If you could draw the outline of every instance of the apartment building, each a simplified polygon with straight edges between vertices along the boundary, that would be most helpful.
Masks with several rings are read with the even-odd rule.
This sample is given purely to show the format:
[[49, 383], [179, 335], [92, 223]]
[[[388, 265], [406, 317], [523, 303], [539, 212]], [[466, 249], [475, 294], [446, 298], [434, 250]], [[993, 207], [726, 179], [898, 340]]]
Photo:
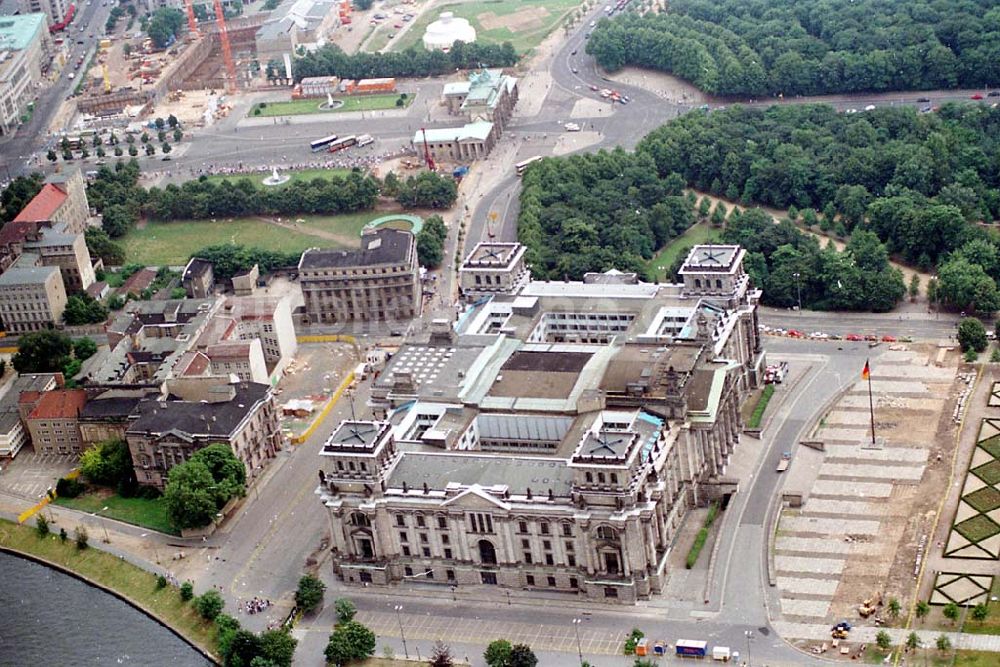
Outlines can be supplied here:
[[83, 234], [90, 214], [86, 191], [86, 183], [80, 168], [68, 168], [65, 172], [50, 175], [39, 192], [14, 219], [15, 222], [49, 223], [50, 227], [57, 223], [65, 223], [66, 227], [60, 231]]
[[6, 331], [13, 333], [26, 333], [50, 328], [61, 324], [62, 316], [66, 306], [67, 296], [59, 268], [52, 266], [37, 266], [34, 261], [36, 257], [23, 255], [20, 261], [0, 275], [0, 318]]
[[362, 236], [360, 251], [308, 249], [303, 253], [298, 266], [300, 282], [305, 302], [306, 317], [313, 323], [345, 322], [358, 320], [373, 321], [407, 320], [419, 314], [422, 294], [415, 238], [410, 232], [391, 229], [381, 229]]
[[41, 13], [31, 13], [13, 16], [0, 16], [0, 137], [13, 133], [19, 125], [31, 102], [36, 99], [39, 88], [43, 81], [43, 71], [47, 70], [52, 48], [45, 15]]
[[7, 391], [0, 399], [0, 460], [14, 458], [25, 445], [30, 443], [29, 433], [20, 414], [19, 406], [22, 393], [29, 393], [34, 396], [39, 396], [44, 393], [55, 389], [63, 384], [62, 374], [37, 373], [21, 375], [7, 385]]
[[58, 389], [42, 392], [38, 397], [29, 396], [24, 400], [32, 402], [33, 407], [27, 414], [25, 421], [35, 452], [42, 454], [79, 455], [83, 452], [82, 440], [79, 427], [79, 416], [87, 401], [86, 391], [82, 389]]

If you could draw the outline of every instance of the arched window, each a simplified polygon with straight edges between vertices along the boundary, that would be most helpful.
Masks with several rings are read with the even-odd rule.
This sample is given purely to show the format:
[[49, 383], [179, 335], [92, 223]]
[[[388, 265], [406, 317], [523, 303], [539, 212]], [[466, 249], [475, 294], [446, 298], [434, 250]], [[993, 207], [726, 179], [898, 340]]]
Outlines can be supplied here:
[[593, 476], [591, 472], [586, 472], [585, 476], [586, 482], [591, 483], [593, 482]]
[[480, 558], [480, 562], [485, 565], [496, 565], [497, 563], [496, 551], [494, 545], [488, 540], [483, 539], [478, 542], [478, 546]]
[[371, 522], [368, 516], [360, 512], [355, 512], [351, 514], [350, 522], [352, 526], [360, 527], [364, 527], [368, 528], [371, 527]]
[[696, 288], [700, 288], [702, 286], [701, 284], [701, 280], [699, 279], [695, 279], [695, 286]]
[[597, 538], [603, 540], [617, 540], [617, 530], [610, 526], [602, 525], [597, 528]]

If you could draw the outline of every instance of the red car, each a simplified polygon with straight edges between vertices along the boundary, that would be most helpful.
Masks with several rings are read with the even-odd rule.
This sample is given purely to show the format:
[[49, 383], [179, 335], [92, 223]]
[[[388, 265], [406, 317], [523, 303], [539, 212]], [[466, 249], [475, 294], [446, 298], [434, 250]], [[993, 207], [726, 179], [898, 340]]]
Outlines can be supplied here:
[[897, 341], [897, 340], [894, 336], [888, 335], [884, 335], [881, 339], [882, 342], [891, 343], [893, 343]]
[[790, 337], [797, 338], [801, 338], [806, 337], [804, 333], [797, 330], [791, 329], [786, 333]]
[[982, 100], [984, 95], [977, 93], [973, 95], [972, 95], [970, 99], [975, 100]]
[[855, 334], [847, 334], [845, 337], [846, 340], [856, 342], [862, 341], [865, 339], [861, 335]]

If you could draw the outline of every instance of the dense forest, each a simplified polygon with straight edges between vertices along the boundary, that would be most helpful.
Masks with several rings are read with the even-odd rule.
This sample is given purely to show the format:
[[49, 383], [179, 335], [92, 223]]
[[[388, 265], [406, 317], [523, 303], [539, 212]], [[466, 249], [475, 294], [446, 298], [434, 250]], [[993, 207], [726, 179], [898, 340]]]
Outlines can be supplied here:
[[1000, 110], [977, 105], [946, 105], [936, 114], [921, 114], [912, 108], [883, 108], [859, 114], [842, 114], [825, 105], [797, 105], [755, 109], [736, 107], [713, 113], [693, 112], [653, 131], [640, 142], [637, 151], [651, 156], [661, 177], [678, 172], [691, 187], [742, 202], [785, 208], [809, 209], [823, 212], [825, 224], [844, 235], [863, 222], [887, 244], [890, 251], [925, 269], [935, 267], [939, 259], [980, 234], [973, 222], [993, 222], [1000, 214]]
[[545, 279], [580, 279], [584, 273], [615, 268], [645, 274], [645, 263], [657, 249], [686, 230], [695, 221], [691, 205], [682, 194], [684, 180], [677, 174], [658, 175], [656, 165], [650, 155], [615, 151], [545, 159], [531, 166], [524, 174], [518, 230], [519, 238], [527, 247], [526, 256], [535, 277]]
[[608, 71], [634, 65], [670, 72], [713, 94], [754, 97], [783, 94], [787, 95], [990, 86], [1000, 84], [1000, 7], [995, 0], [909, 0], [905, 3], [888, 0], [671, 0], [668, 13], [639, 15], [630, 12], [598, 24], [586, 48]]
[[519, 57], [509, 41], [499, 45], [457, 42], [448, 53], [416, 47], [400, 52], [345, 54], [338, 46], [330, 44], [293, 60], [293, 75], [296, 82], [306, 77], [323, 76], [336, 76], [348, 79], [391, 77], [421, 77], [441, 75], [451, 73], [456, 69], [472, 69], [482, 67], [511, 67], [517, 63]]

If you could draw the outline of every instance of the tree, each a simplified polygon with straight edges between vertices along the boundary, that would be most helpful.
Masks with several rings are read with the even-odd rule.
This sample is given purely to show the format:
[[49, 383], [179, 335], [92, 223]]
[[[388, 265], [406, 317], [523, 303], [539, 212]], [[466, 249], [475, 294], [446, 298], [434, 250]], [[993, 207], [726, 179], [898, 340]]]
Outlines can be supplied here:
[[700, 219], [704, 220], [708, 218], [711, 207], [711, 200], [706, 196], [701, 199], [698, 208], [698, 212]]
[[457, 198], [457, 186], [454, 179], [440, 175], [434, 172], [427, 171], [415, 176], [411, 176], [401, 185], [399, 193], [396, 198], [399, 203], [407, 208], [426, 208], [443, 209], [451, 207]]
[[65, 544], [68, 538], [68, 535], [65, 529], [61, 527], [59, 533], [59, 538], [61, 543]]
[[221, 612], [224, 607], [224, 601], [217, 590], [211, 589], [195, 599], [194, 604], [195, 608], [204, 620], [213, 621]]
[[355, 606], [352, 601], [346, 598], [339, 598], [334, 602], [334, 607], [337, 617], [339, 623], [343, 624], [352, 621], [357, 611]]
[[947, 603], [942, 610], [943, 615], [953, 623], [956, 621], [959, 613], [959, 608], [957, 604], [953, 602]]
[[147, 156], [151, 156], [155, 154], [156, 149], [154, 143], [145, 143], [145, 152]]
[[48, 149], [46, 157], [50, 162], [55, 163], [58, 158], [57, 153], [52, 149]]
[[180, 596], [183, 601], [190, 601], [193, 597], [193, 584], [189, 581], [184, 581], [180, 587], [179, 592]]
[[81, 525], [76, 528], [74, 532], [75, 538], [75, 543], [78, 550], [84, 550], [88, 547], [89, 535], [85, 527]]
[[510, 656], [509, 667], [536, 667], [539, 661], [529, 646], [525, 644], [517, 644], [512, 647]]
[[491, 642], [484, 653], [484, 659], [488, 667], [510, 667], [510, 663], [513, 646], [507, 639], [498, 639]]
[[919, 646], [920, 642], [919, 637], [916, 632], [911, 631], [908, 635], [905, 643], [906, 647], [910, 650], [914, 650]]
[[884, 630], [880, 630], [876, 636], [876, 643], [878, 647], [884, 651], [889, 649], [892, 644], [891, 636]]
[[309, 613], [315, 611], [322, 604], [325, 588], [325, 584], [316, 577], [309, 575], [305, 575], [300, 578], [295, 596], [296, 605], [301, 608], [304, 612]]
[[935, 644], [938, 650], [944, 652], [950, 650], [952, 644], [949, 638], [946, 635], [942, 634], [937, 637]]
[[954, 307], [968, 312], [991, 313], [1000, 309], [1000, 294], [998, 294], [996, 282], [978, 265], [971, 263], [961, 255], [947, 261], [939, 267], [936, 292], [936, 296]]
[[429, 664], [432, 667], [453, 667], [454, 660], [449, 646], [439, 639], [433, 646]]
[[105, 306], [85, 293], [81, 293], [68, 297], [63, 314], [63, 319], [66, 324], [72, 326], [104, 322], [107, 318], [108, 312]]
[[46, 330], [22, 335], [18, 340], [18, 350], [15, 354], [12, 361], [14, 368], [20, 373], [44, 373], [61, 372], [63, 368], [70, 359], [73, 347], [71, 339], [58, 331]]
[[236, 629], [229, 632], [228, 643], [228, 651], [222, 651], [225, 658], [225, 667], [249, 667], [260, 654], [261, 648], [261, 639], [251, 631], [239, 628], [238, 623]]
[[102, 228], [111, 239], [118, 238], [125, 235], [131, 227], [137, 220], [137, 216], [125, 204], [113, 204], [104, 208], [102, 212]]
[[274, 629], [262, 632], [259, 638], [259, 657], [275, 667], [290, 667], [292, 663], [297, 644], [297, 640], [286, 629]]
[[919, 275], [915, 272], [911, 277], [909, 282], [908, 291], [911, 301], [915, 301], [919, 294], [920, 282]]
[[978, 603], [971, 611], [972, 618], [976, 621], [981, 623], [986, 620], [989, 615], [989, 610], [986, 603]]
[[93, 227], [88, 227], [85, 231], [85, 238], [88, 249], [92, 257], [98, 257], [103, 261], [106, 266], [115, 266], [123, 264], [125, 260], [125, 254], [124, 249], [120, 244], [113, 241], [104, 229]]
[[376, 643], [375, 633], [360, 623], [354, 620], [338, 625], [330, 636], [329, 641], [324, 652], [328, 663], [337, 667], [342, 667], [352, 660], [361, 660], [373, 655]]
[[36, 522], [35, 529], [39, 538], [44, 538], [48, 536], [50, 532], [49, 522], [41, 512], [36, 515]]
[[167, 119], [167, 123], [170, 128], [175, 128], [179, 125], [179, 121], [174, 114], [170, 114]]
[[439, 267], [443, 259], [444, 252], [442, 240], [429, 233], [425, 233], [427, 230], [422, 230], [417, 236], [417, 246], [418, 260], [421, 266], [432, 269]]
[[191, 456], [189, 461], [203, 463], [211, 474], [214, 484], [213, 489], [220, 507], [231, 498], [245, 493], [246, 475], [246, 469], [244, 463], [235, 457], [229, 445], [218, 443], [203, 448]]
[[203, 463], [196, 461], [188, 461], [172, 467], [168, 474], [168, 481], [163, 495], [167, 510], [168, 517], [173, 525], [179, 529], [196, 528], [208, 525], [214, 518], [218, 507], [213, 487], [215, 483], [207, 466]]
[[154, 120], [154, 125], [158, 130], [162, 131], [166, 124], [166, 123], [162, 117], [156, 117]]
[[172, 136], [174, 141], [174, 143], [178, 143], [182, 140], [183, 136], [183, 131], [178, 128], [173, 130]]
[[894, 597], [889, 599], [887, 606], [887, 612], [891, 618], [898, 619], [901, 611], [901, 604], [897, 598]]
[[100, 442], [84, 451], [80, 458], [80, 471], [91, 483], [109, 486], [113, 486], [124, 480], [134, 479], [133, 465], [128, 447], [125, 440], [114, 438]]
[[132, 157], [136, 157], [138, 154], [138, 150], [134, 144], [130, 144], [128, 148], [128, 154]]
[[958, 331], [958, 341], [963, 352], [970, 350], [981, 352], [985, 350], [988, 344], [985, 327], [979, 319], [972, 317], [966, 317], [959, 322]]

